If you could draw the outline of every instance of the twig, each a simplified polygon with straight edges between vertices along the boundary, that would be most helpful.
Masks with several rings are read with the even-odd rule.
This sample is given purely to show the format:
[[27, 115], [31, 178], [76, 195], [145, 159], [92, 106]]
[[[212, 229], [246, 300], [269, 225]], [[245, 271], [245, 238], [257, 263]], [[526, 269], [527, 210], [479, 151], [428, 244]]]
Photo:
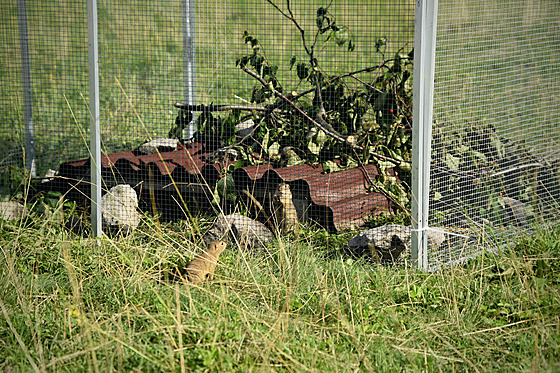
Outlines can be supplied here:
[[305, 31], [299, 24], [295, 18], [290, 6], [290, 0], [286, 0], [286, 6], [289, 14], [288, 15], [270, 0], [266, 0], [272, 5], [286, 18], [292, 22], [296, 28], [300, 31], [301, 35], [302, 44], [309, 58], [309, 62], [311, 66], [311, 78], [315, 86], [315, 91], [317, 103], [317, 122], [320, 122], [322, 126], [318, 126], [326, 132], [328, 131], [331, 136], [340, 136], [340, 141], [347, 142], [347, 138], [344, 138], [333, 129], [324, 118], [326, 114], [324, 107], [320, 84], [317, 75], [318, 64], [314, 56], [314, 50], [320, 30], [317, 30], [311, 47], [307, 46], [307, 41], [305, 35]]
[[306, 52], [309, 55], [310, 51], [307, 45], [305, 37], [305, 30], [300, 26], [296, 20], [290, 7], [290, 1], [288, 0], [286, 1], [287, 3], [288, 14], [281, 9], [275, 4], [270, 0], [266, 1], [273, 6], [276, 10], [286, 18], [291, 21], [300, 32], [301, 33], [303, 45]]
[[[397, 59], [390, 59], [386, 60], [383, 60], [381, 64], [374, 66], [369, 67], [354, 71], [346, 73], [345, 73], [334, 78], [332, 79], [338, 79], [346, 77], [352, 77], [361, 73], [372, 72], [372, 71], [380, 69], [384, 67], [390, 62], [392, 62], [396, 60]], [[408, 57], [404, 57], [400, 59], [402, 60], [406, 59], [408, 60], [412, 60], [412, 58]]]
[[177, 108], [189, 111], [208, 112], [214, 112], [234, 110], [253, 111], [261, 111], [263, 112], [268, 111], [267, 107], [246, 105], [193, 105], [176, 102], [174, 105]]
[[[173, 104], [177, 108], [189, 111], [208, 112], [219, 112], [232, 110], [253, 111], [266, 112], [271, 113], [269, 112], [277, 111], [282, 105], [286, 105], [284, 101], [280, 99], [271, 104], [265, 106], [243, 105], [193, 105], [177, 102]], [[296, 100], [314, 91], [316, 89], [310, 89], [298, 94], [291, 96]]]
[[385, 190], [374, 183], [366, 169], [365, 166], [356, 152], [355, 149], [352, 149], [357, 160], [360, 168], [370, 185], [372, 187], [379, 193], [383, 195], [394, 203], [405, 212], [408, 210], [398, 201]]

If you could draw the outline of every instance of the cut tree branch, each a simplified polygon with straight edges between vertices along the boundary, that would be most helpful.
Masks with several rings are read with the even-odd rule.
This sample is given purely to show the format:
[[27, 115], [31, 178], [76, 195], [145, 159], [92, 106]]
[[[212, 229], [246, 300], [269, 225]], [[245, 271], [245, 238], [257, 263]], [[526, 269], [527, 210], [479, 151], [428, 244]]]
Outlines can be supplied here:
[[[174, 107], [188, 111], [203, 112], [219, 112], [233, 110], [252, 111], [265, 112], [269, 113], [278, 110], [287, 103], [283, 100], [279, 99], [271, 104], [265, 106], [245, 105], [193, 105], [181, 103], [178, 102], [174, 103]], [[315, 91], [315, 89], [309, 89], [309, 90], [299, 93], [292, 95], [293, 99], [297, 100], [305, 95]]]
[[189, 111], [202, 112], [214, 112], [234, 110], [251, 111], [259, 111], [264, 112], [269, 110], [265, 107], [260, 106], [244, 105], [193, 105], [176, 102], [174, 105], [177, 108]]
[[[312, 118], [300, 108], [291, 100], [280, 92], [273, 88], [271, 84], [270, 84], [255, 72], [245, 66], [241, 67], [243, 71], [257, 80], [265, 87], [271, 90], [275, 96], [279, 98], [294, 109], [298, 113], [309, 122], [319, 128], [329, 136], [337, 140], [346, 144], [354, 149], [362, 151], [364, 150], [361, 146], [356, 144], [354, 136], [343, 136], [333, 129], [331, 125], [326, 122], [319, 114], [317, 120]], [[370, 154], [381, 160], [390, 162], [396, 165], [400, 165], [402, 162], [393, 158], [384, 156], [373, 151], [369, 151]]]

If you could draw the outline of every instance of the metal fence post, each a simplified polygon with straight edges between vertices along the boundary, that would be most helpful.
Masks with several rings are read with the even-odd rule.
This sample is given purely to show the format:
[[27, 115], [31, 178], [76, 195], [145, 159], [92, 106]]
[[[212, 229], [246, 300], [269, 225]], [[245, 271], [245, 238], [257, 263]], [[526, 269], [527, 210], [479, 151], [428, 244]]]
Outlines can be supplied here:
[[96, 237], [102, 236], [101, 221], [101, 187], [102, 183], [101, 174], [100, 123], [99, 94], [99, 77], [98, 54], [98, 34], [97, 11], [97, 0], [87, 0], [88, 27], [88, 44], [89, 78], [89, 94], [90, 116], [90, 146], [91, 187], [91, 214], [92, 234]]
[[429, 190], [431, 151], [431, 143], [433, 104], [436, 32], [437, 28], [437, 16], [438, 0], [416, 0], [415, 29], [413, 107], [412, 197], [412, 260], [416, 262], [418, 268], [427, 269], [428, 265], [427, 259], [428, 237]]
[[[184, 88], [185, 102], [191, 105], [195, 105], [195, 83], [196, 79], [195, 72], [195, 0], [182, 0], [182, 7], [183, 29], [183, 42], [184, 64]], [[184, 134], [184, 138], [188, 139], [192, 139], [197, 129], [193, 119], [187, 128], [186, 134]]]
[[25, 136], [25, 166], [32, 178], [36, 176], [36, 169], [34, 136], [32, 90], [31, 86], [30, 63], [29, 49], [28, 26], [27, 17], [26, 0], [17, 0], [18, 25], [20, 37], [20, 44], [22, 64], [22, 76], [23, 94], [24, 114]]

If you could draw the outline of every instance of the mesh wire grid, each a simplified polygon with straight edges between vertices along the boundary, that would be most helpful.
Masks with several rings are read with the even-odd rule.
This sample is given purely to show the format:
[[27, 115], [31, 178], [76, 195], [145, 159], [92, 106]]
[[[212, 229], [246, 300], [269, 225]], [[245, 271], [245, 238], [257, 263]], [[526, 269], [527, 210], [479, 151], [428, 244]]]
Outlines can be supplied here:
[[[298, 68], [309, 68], [309, 55], [305, 52], [299, 27], [305, 30], [307, 47], [315, 47], [314, 55], [322, 73], [328, 78], [370, 67], [392, 58], [400, 48], [407, 54], [412, 48], [414, 27], [414, 1], [387, 2], [315, 1], [289, 2], [246, 1], [98, 2], [101, 139], [103, 153], [110, 156], [104, 164], [104, 192], [116, 184], [126, 183], [134, 187], [139, 196], [143, 210], [171, 219], [188, 215], [181, 201], [192, 199], [194, 184], [210, 184], [198, 191], [209, 199], [217, 192], [217, 184], [231, 168], [217, 167], [218, 175], [203, 174], [208, 159], [196, 166], [204, 179], [171, 172], [191, 158], [194, 153], [176, 155], [162, 166], [157, 158], [131, 161], [131, 157], [142, 156], [141, 151], [126, 155], [128, 168], [119, 168], [119, 157], [115, 153], [133, 150], [150, 139], [186, 134], [176, 132], [178, 109], [173, 106], [174, 102], [187, 102], [185, 91], [193, 90], [192, 103], [199, 105], [267, 105], [273, 98], [258, 99], [259, 82], [239, 68], [239, 59], [252, 54], [251, 41], [258, 40], [259, 53], [275, 71], [283, 93], [310, 91], [314, 85], [298, 76]], [[26, 3], [33, 114], [37, 174], [42, 175], [49, 169], [58, 169], [61, 163], [87, 158], [89, 153], [87, 5], [70, 1], [54, 4], [40, 1]], [[17, 6], [9, 3], [2, 5], [1, 37], [6, 47], [0, 53], [3, 80], [1, 99], [2, 165], [24, 166], [25, 146], [20, 41]], [[246, 120], [251, 113], [192, 111], [199, 130], [193, 141], [214, 144], [203, 151], [214, 151], [234, 143], [224, 134], [235, 124], [232, 116]], [[348, 177], [331, 177], [320, 182], [325, 205], [340, 204], [339, 216], [358, 209], [368, 215], [370, 206], [359, 199], [347, 205], [343, 200], [353, 198]], [[185, 88], [186, 60], [184, 33], [186, 21], [194, 27], [194, 85]], [[285, 146], [296, 146], [297, 139], [286, 137], [269, 142], [261, 154], [266, 153], [262, 165], [287, 166], [278, 158]], [[299, 180], [307, 172], [300, 167], [301, 173], [275, 181], [289, 181], [295, 200], [311, 199], [306, 182]], [[372, 71], [342, 78], [345, 92], [373, 80], [378, 72]], [[329, 32], [316, 34], [317, 28], [330, 26], [333, 21], [345, 32], [335, 36]], [[313, 93], [301, 100], [301, 107], [313, 114]], [[334, 101], [341, 91], [323, 92], [325, 101]], [[215, 204], [201, 204], [194, 200], [197, 210], [210, 211]], [[311, 151], [307, 143], [296, 151], [303, 157]], [[329, 183], [337, 183], [337, 198], [331, 196]], [[173, 188], [182, 195], [168, 193], [173, 177], [177, 182]], [[316, 21], [321, 8], [325, 17], [320, 27]], [[184, 9], [187, 5], [194, 8], [192, 19]], [[367, 192], [367, 181], [355, 189]], [[313, 170], [321, 169], [321, 163], [314, 159]], [[291, 125], [283, 120], [274, 130]], [[332, 157], [343, 144], [331, 147]], [[254, 121], [260, 120], [259, 112], [252, 111]], [[353, 51], [349, 51], [347, 37], [352, 39]], [[292, 14], [298, 25], [287, 18], [285, 14]], [[334, 212], [318, 209], [323, 216]], [[185, 148], [192, 147], [183, 137]], [[81, 169], [80, 177], [88, 174]], [[222, 208], [232, 209], [222, 202]], [[346, 129], [344, 135], [353, 134]]]
[[50, 167], [55, 169], [60, 161], [87, 156], [87, 149], [82, 139], [89, 136], [89, 123], [86, 103], [80, 95], [85, 94], [87, 99], [88, 84], [87, 65], [87, 27], [85, 21], [86, 4], [66, 2], [62, 4], [32, 2], [20, 8], [19, 14], [20, 20], [27, 15], [27, 20], [18, 26], [18, 4], [14, 2], [3, 2], [0, 23], [0, 37], [4, 47], [0, 53], [2, 81], [0, 99], [0, 133], [2, 138], [0, 149], [2, 170], [12, 167], [23, 168], [25, 164], [25, 156], [26, 128], [24, 114], [24, 94], [22, 66], [22, 44], [19, 32], [27, 29], [28, 37], [27, 42], [29, 65], [30, 91], [32, 99], [34, 139], [38, 174], [43, 173]]
[[[311, 1], [299, 2], [283, 2], [249, 1], [243, 3], [231, 2], [227, 3], [201, 2], [196, 3], [196, 103], [205, 105], [214, 104], [240, 106], [266, 106], [278, 99], [272, 95], [262, 97], [262, 85], [251, 73], [241, 69], [243, 58], [250, 57], [256, 49], [267, 65], [275, 70], [274, 74], [279, 84], [276, 88], [286, 95], [307, 92], [313, 89], [313, 84], [307, 79], [300, 79], [298, 69], [309, 68], [309, 56], [304, 48], [312, 49], [324, 76], [332, 77], [374, 66], [382, 62], [384, 56], [376, 50], [375, 44], [381, 38], [387, 43], [381, 50], [389, 60], [400, 48], [408, 52], [412, 49], [414, 26], [414, 3], [410, 1], [388, 2]], [[268, 212], [272, 214], [272, 198], [278, 184], [285, 183], [289, 184], [300, 221], [317, 221], [332, 231], [350, 227], [352, 223], [337, 225], [337, 219], [363, 223], [364, 215], [372, 215], [370, 210], [352, 221], [351, 210], [367, 210], [356, 197], [357, 192], [350, 187], [344, 191], [345, 180], [338, 179], [336, 186], [329, 191], [329, 181], [317, 179], [317, 170], [322, 170], [321, 162], [328, 158], [335, 159], [336, 151], [330, 150], [321, 154], [322, 160], [313, 151], [304, 139], [310, 127], [296, 116], [288, 117], [283, 116], [269, 121], [261, 112], [240, 112], [211, 112], [212, 119], [219, 123], [244, 123], [248, 120], [255, 124], [252, 136], [260, 146], [251, 146], [254, 153], [265, 158], [264, 164], [242, 163], [253, 168], [244, 173], [240, 170], [232, 174], [237, 188], [247, 188]], [[353, 51], [348, 51], [348, 44], [340, 46], [328, 39], [329, 33], [316, 34], [318, 10], [322, 8], [328, 9], [328, 14], [341, 28], [346, 27], [352, 39]], [[205, 119], [204, 128], [200, 119], [197, 141], [208, 143], [208, 137], [221, 137], [219, 146], [231, 145], [232, 141], [223, 136], [224, 130], [209, 132], [209, 119]], [[298, 99], [297, 104], [312, 116], [315, 94], [311, 93]], [[348, 76], [343, 83], [347, 89], [354, 89], [362, 83]], [[260, 216], [251, 199], [242, 194], [241, 206], [256, 209], [255, 215]], [[361, 80], [372, 81], [377, 71], [355, 76]], [[341, 206], [338, 211], [322, 209], [316, 205], [333, 205], [339, 202]], [[334, 101], [340, 92], [325, 92], [324, 101]], [[267, 74], [249, 62], [245, 62], [248, 69], [263, 76]], [[233, 212], [238, 206], [222, 205], [224, 212]], [[318, 202], [313, 195], [315, 191], [325, 197]], [[277, 172], [264, 172], [271, 163]], [[358, 188], [365, 194], [366, 180]], [[288, 147], [295, 152], [294, 158], [287, 154]], [[219, 183], [219, 188], [226, 188], [227, 181]], [[291, 172], [281, 168], [296, 166]], [[292, 128], [300, 128], [299, 135], [293, 136], [297, 131]], [[311, 168], [304, 168], [305, 164], [313, 164]], [[301, 38], [304, 29], [305, 44]]]
[[560, 130], [558, 124], [559, 99], [556, 94], [560, 69], [557, 62], [560, 43], [560, 4], [556, 1], [464, 1], [442, 0], [439, 5], [436, 58], [432, 159], [430, 181], [430, 226], [456, 234], [444, 250], [431, 250], [428, 254], [429, 265], [435, 267], [442, 263], [459, 261], [476, 254], [481, 247], [496, 248], [530, 228], [546, 229], [543, 223], [553, 221], [558, 212], [560, 197]]
[[[557, 64], [559, 4], [553, 1], [519, 2], [477, 2], [441, 1], [439, 7], [431, 185], [432, 190], [430, 220], [431, 227], [457, 233], [456, 244], [429, 253], [430, 264], [460, 260], [474, 253], [472, 241], [466, 238], [473, 230], [486, 233], [493, 239], [515, 235], [520, 226], [555, 215], [558, 205], [558, 131], [555, 122], [558, 99], [554, 94], [559, 69]], [[173, 101], [185, 101], [184, 5], [180, 2], [150, 3], [143, 2], [113, 3], [99, 2], [99, 26], [101, 125], [103, 148], [106, 154], [133, 149], [146, 140], [168, 136], [177, 116]], [[38, 176], [63, 162], [87, 157], [89, 138], [86, 5], [68, 1], [58, 5], [36, 2], [26, 4], [35, 149]], [[195, 63], [194, 104], [251, 104], [258, 83], [236, 66], [237, 59], [252, 52], [242, 33], [258, 39], [262, 54], [277, 68], [277, 76], [285, 92], [306, 90], [310, 84], [297, 78], [297, 65], [307, 58], [301, 42], [301, 33], [280, 11], [287, 11], [284, 2], [276, 8], [266, 1], [242, 2], [207, 2], [195, 2]], [[319, 7], [326, 7], [340, 25], [348, 26], [356, 47], [351, 53], [331, 43], [323, 44], [315, 53], [321, 68], [331, 76], [375, 65], [382, 59], [375, 49], [376, 40], [387, 39], [386, 56], [392, 56], [399, 48], [412, 45], [414, 3], [410, 1], [369, 3], [308, 1], [292, 5], [291, 10], [311, 43]], [[2, 73], [1, 118], [1, 166], [3, 172], [11, 166], [23, 167], [25, 163], [25, 126], [23, 113], [22, 56], [17, 5], [3, 3], [0, 24], [3, 48], [0, 54]], [[174, 209], [166, 204], [177, 204], [177, 197], [159, 203], [159, 213]], [[306, 183], [292, 182], [293, 193], [301, 195]], [[105, 178], [118, 183], [127, 177], [119, 179], [113, 174]], [[213, 113], [223, 121], [230, 113]], [[135, 178], [131, 184], [138, 185], [142, 178]], [[344, 84], [357, 84], [352, 78]], [[158, 188], [169, 186], [163, 181]]]

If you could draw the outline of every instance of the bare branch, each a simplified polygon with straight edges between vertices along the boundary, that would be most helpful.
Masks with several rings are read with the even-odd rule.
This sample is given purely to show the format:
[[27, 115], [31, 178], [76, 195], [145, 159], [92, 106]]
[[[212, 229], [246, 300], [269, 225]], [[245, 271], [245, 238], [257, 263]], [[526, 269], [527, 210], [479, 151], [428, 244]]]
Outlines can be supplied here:
[[251, 111], [259, 111], [264, 112], [268, 110], [266, 107], [245, 105], [191, 105], [177, 102], [173, 105], [177, 108], [189, 111], [204, 112], [214, 112], [234, 110]]

